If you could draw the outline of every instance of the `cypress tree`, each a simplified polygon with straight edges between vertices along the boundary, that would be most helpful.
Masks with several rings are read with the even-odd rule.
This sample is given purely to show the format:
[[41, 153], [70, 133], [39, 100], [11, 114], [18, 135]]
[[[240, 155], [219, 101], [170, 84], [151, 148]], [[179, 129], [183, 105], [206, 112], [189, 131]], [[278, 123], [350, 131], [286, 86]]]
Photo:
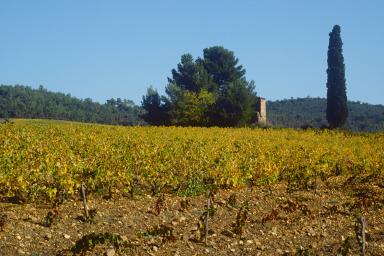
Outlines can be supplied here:
[[335, 25], [332, 31], [329, 35], [328, 59], [327, 80], [327, 105], [326, 114], [327, 118], [330, 128], [335, 128], [342, 127], [345, 123], [347, 119], [348, 115], [346, 89], [345, 70], [344, 59], [342, 51], [342, 45], [343, 45], [340, 34], [341, 30], [339, 25]]

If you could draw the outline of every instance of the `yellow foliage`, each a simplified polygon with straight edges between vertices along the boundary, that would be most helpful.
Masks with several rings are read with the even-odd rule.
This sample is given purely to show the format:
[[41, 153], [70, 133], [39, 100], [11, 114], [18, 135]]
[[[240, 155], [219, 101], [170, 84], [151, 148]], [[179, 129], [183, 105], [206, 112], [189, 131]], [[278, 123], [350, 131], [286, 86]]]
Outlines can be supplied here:
[[21, 190], [33, 198], [52, 199], [56, 191], [65, 189], [67, 193], [74, 194], [83, 181], [91, 192], [113, 187], [119, 191], [128, 191], [135, 185], [134, 178], [143, 186], [159, 190], [165, 188], [176, 191], [189, 182], [210, 180], [216, 185], [226, 187], [234, 187], [273, 181], [289, 177], [300, 171], [304, 176], [310, 176], [315, 173], [327, 176], [342, 173], [354, 174], [360, 173], [384, 175], [384, 133], [360, 134], [352, 134], [330, 131], [301, 131], [290, 129], [210, 128], [156, 127], [123, 127], [53, 121], [31, 120], [18, 120], [13, 124], [0, 125], [0, 194], [12, 194]]

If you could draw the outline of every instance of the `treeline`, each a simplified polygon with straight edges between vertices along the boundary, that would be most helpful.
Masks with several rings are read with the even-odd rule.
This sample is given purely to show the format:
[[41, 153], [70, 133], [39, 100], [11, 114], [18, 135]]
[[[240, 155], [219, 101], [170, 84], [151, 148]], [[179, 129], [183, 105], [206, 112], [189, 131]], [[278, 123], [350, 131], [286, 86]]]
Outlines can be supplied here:
[[[308, 98], [289, 99], [274, 101], [267, 101], [267, 114], [268, 122], [271, 126], [284, 127], [293, 127], [297, 128], [304, 127], [313, 127], [318, 128], [328, 126], [325, 113], [327, 102], [325, 98]], [[347, 101], [349, 115], [345, 127], [346, 128], [355, 131], [384, 131], [384, 105], [373, 105], [365, 103]]]
[[254, 82], [246, 79], [245, 75], [246, 71], [239, 63], [233, 52], [219, 46], [214, 46], [203, 50], [203, 57], [194, 59], [191, 54], [185, 54], [181, 56], [181, 61], [177, 66], [177, 68], [172, 70], [165, 89], [166, 95], [160, 96], [156, 90], [150, 87], [143, 98], [142, 105], [146, 112], [142, 117], [148, 123], [154, 125], [202, 126], [215, 126], [228, 127], [249, 125], [255, 123], [257, 115], [257, 100]]
[[145, 122], [138, 116], [143, 113], [141, 108], [135, 105], [132, 101], [120, 98], [107, 100], [105, 104], [95, 102], [88, 98], [83, 100], [73, 97], [69, 94], [51, 92], [41, 86], [37, 89], [20, 85], [11, 86], [7, 85], [0, 85], [0, 118], [34, 118], [53, 119], [96, 123], [122, 125], [139, 125]]

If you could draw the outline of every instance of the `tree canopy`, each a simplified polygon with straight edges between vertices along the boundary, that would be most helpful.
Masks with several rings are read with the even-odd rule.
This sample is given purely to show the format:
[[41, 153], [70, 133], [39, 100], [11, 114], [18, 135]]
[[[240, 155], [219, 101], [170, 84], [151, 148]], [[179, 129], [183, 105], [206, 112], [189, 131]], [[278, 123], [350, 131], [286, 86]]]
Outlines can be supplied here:
[[[248, 82], [245, 77], [246, 70], [240, 65], [238, 65], [238, 61], [233, 52], [228, 50], [221, 46], [214, 46], [203, 50], [203, 58], [198, 58], [195, 60], [191, 54], [185, 54], [181, 56], [181, 60], [176, 69], [171, 70], [172, 77], [168, 77], [168, 83], [165, 89], [166, 95], [161, 97], [151, 88], [148, 89], [147, 94], [143, 96], [142, 105], [146, 112], [143, 116], [146, 121], [151, 124], [158, 125], [207, 126], [239, 126], [249, 124], [253, 121], [256, 114], [256, 106], [257, 100], [254, 83], [253, 81]], [[149, 104], [154, 98], [157, 100], [153, 104]]]
[[233, 52], [228, 50], [221, 46], [215, 46], [208, 48], [204, 49], [204, 54], [203, 65], [214, 81], [219, 87], [225, 86], [234, 81], [245, 78], [246, 70], [240, 65], [238, 65], [238, 60], [235, 56]]
[[83, 100], [73, 97], [68, 94], [50, 92], [42, 86], [37, 89], [33, 89], [29, 87], [18, 85], [14, 86], [4, 85], [0, 85], [0, 118], [35, 118], [54, 119], [97, 123], [123, 125], [137, 125], [145, 123], [138, 117], [142, 112], [141, 108], [135, 105], [133, 101], [119, 98], [107, 100], [104, 104], [97, 103], [88, 98]]
[[328, 59], [327, 80], [327, 103], [326, 114], [328, 122], [331, 128], [335, 128], [342, 127], [345, 123], [348, 116], [348, 112], [346, 90], [345, 69], [343, 53], [342, 46], [343, 45], [340, 34], [341, 32], [340, 26], [335, 25], [332, 31], [329, 35]]
[[[268, 123], [275, 127], [292, 127], [296, 128], [305, 127], [310, 127], [319, 128], [327, 126], [327, 121], [324, 114], [324, 109], [326, 109], [327, 102], [326, 98], [308, 98], [287, 99], [267, 102], [268, 108]], [[344, 126], [344, 127], [353, 131], [362, 131], [366, 132], [379, 131], [384, 131], [384, 105], [374, 105], [366, 103], [347, 101], [349, 116]]]

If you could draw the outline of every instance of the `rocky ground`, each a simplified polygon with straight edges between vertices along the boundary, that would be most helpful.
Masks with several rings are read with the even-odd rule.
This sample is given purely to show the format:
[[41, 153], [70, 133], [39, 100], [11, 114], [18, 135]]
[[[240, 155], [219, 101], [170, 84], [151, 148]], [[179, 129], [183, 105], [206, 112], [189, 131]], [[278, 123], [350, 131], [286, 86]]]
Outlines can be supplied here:
[[[312, 188], [287, 191], [287, 184], [280, 183], [270, 187], [256, 187], [233, 190], [219, 190], [210, 197], [203, 195], [191, 197], [182, 197], [168, 194], [155, 196], [137, 195], [132, 198], [114, 195], [112, 199], [89, 198], [89, 207], [95, 209], [93, 217], [86, 221], [81, 199], [69, 199], [54, 209], [49, 204], [14, 204], [3, 199], [0, 205], [0, 255], [184, 255], [359, 255], [362, 247], [362, 232], [361, 217], [366, 218], [366, 255], [384, 255], [384, 184], [376, 180], [358, 180], [336, 177], [317, 185], [317, 189]], [[206, 214], [208, 197], [212, 207], [209, 211], [207, 237], [206, 234]]]

